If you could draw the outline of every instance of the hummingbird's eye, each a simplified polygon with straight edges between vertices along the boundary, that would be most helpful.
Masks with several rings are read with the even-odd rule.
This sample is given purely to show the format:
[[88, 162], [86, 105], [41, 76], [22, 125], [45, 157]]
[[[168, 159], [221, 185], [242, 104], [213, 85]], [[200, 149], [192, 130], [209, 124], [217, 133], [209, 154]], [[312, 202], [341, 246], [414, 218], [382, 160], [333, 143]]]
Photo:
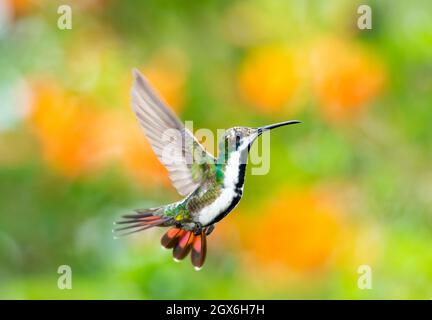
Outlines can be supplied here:
[[235, 142], [236, 140], [236, 149], [237, 151], [239, 147], [241, 142], [241, 137], [238, 135], [236, 135], [235, 140], [236, 138]]

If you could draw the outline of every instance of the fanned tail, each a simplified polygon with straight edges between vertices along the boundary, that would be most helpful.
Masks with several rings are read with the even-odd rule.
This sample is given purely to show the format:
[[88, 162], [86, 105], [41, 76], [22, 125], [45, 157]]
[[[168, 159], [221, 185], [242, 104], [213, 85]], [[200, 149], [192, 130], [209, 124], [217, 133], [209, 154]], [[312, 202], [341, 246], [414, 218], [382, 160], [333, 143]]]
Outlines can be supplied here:
[[[207, 236], [214, 230], [214, 225], [203, 228], [197, 235], [194, 231], [189, 231], [181, 228], [175, 227], [170, 228], [161, 238], [161, 244], [164, 248], [173, 250], [173, 257], [175, 261], [183, 260], [191, 252], [191, 262], [196, 270], [200, 270], [205, 262], [207, 247]], [[114, 223], [116, 227], [113, 231], [116, 237], [123, 236], [135, 233], [154, 227], [165, 227], [174, 226], [177, 222], [171, 217], [164, 216], [165, 207], [158, 208], [136, 210], [136, 214], [123, 215], [121, 220]]]
[[169, 249], [173, 249], [173, 257], [175, 261], [179, 261], [183, 259], [191, 252], [191, 259], [192, 263], [196, 270], [200, 270], [202, 267], [205, 261], [207, 245], [206, 244], [206, 228], [203, 229], [200, 234], [196, 234], [192, 231], [188, 231], [178, 228], [171, 228], [165, 233], [161, 239], [161, 244], [164, 248]]
[[161, 226], [168, 226], [172, 225], [172, 218], [170, 217], [163, 216], [163, 207], [158, 208], [154, 208], [142, 210], [137, 210], [136, 214], [124, 215], [122, 216], [122, 220], [113, 223], [119, 227], [113, 228], [113, 232], [118, 236], [123, 236], [131, 234], [148, 229], [152, 227]]

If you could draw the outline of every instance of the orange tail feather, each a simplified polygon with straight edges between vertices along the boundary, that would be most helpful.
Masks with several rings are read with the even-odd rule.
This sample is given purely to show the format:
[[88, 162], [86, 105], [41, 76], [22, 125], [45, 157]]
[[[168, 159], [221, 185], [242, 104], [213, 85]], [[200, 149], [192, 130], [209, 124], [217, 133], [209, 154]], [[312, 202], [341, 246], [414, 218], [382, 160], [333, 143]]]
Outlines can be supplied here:
[[196, 270], [200, 270], [205, 262], [207, 248], [206, 237], [206, 229], [202, 230], [201, 234], [195, 235], [192, 231], [188, 231], [175, 227], [170, 229], [162, 236], [161, 240], [161, 244], [164, 248], [169, 249], [173, 249], [173, 257], [176, 261], [183, 260], [191, 251], [191, 261]]
[[191, 231], [186, 231], [184, 235], [180, 238], [177, 244], [174, 248], [173, 251], [173, 255], [174, 259], [181, 260], [185, 258], [189, 253], [195, 236], [193, 232]]
[[193, 243], [191, 251], [191, 259], [192, 263], [196, 270], [200, 270], [205, 262], [207, 246], [206, 241], [206, 234], [204, 230], [203, 230], [201, 234], [196, 236]]

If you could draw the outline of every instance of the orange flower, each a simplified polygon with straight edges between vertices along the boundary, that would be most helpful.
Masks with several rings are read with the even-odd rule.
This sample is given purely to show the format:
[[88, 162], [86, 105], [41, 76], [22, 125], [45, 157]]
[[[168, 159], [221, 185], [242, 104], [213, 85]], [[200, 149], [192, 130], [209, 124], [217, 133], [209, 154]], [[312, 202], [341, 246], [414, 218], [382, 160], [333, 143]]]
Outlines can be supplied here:
[[63, 91], [56, 84], [49, 82], [35, 84], [33, 92], [33, 101], [31, 109], [31, 115], [29, 120], [35, 132], [41, 143], [44, 155], [47, 161], [55, 168], [67, 175], [76, 175], [88, 169], [91, 167], [94, 151], [94, 142], [92, 138], [92, 129], [96, 119], [96, 113], [92, 109], [87, 107], [89, 101], [85, 102]]
[[104, 167], [108, 164], [114, 162], [120, 163], [131, 176], [147, 185], [155, 183], [169, 184], [166, 170], [160, 163], [142, 132], [132, 112], [125, 112], [126, 108], [120, 111], [109, 109], [94, 108], [90, 100], [82, 97], [77, 97], [67, 93], [50, 81], [34, 85], [34, 96], [31, 115], [29, 121], [41, 144], [44, 157], [53, 168], [63, 174], [71, 177], [95, 171]]
[[297, 91], [300, 84], [300, 74], [297, 65], [295, 54], [291, 51], [284, 47], [277, 46], [259, 48], [253, 51], [248, 54], [240, 69], [238, 78], [240, 91], [243, 97], [260, 111], [267, 113], [271, 113], [279, 111], [289, 102], [290, 102]]
[[325, 116], [332, 120], [336, 120], [343, 119], [357, 115], [362, 111], [370, 100], [378, 95], [383, 87], [385, 75], [382, 63], [374, 56], [362, 49], [351, 44], [345, 43], [340, 40], [332, 39], [320, 41], [317, 45], [312, 46], [311, 63], [313, 78], [313, 89], [320, 105], [321, 109]]
[[25, 14], [35, 7], [35, 1], [33, 0], [5, 0], [8, 1], [16, 17], [17, 16], [21, 16]]
[[283, 191], [267, 204], [260, 215], [249, 219], [240, 225], [240, 233], [241, 241], [250, 254], [253, 260], [258, 262], [261, 266], [274, 267], [278, 270], [289, 270], [302, 273], [322, 269], [332, 258], [341, 240], [342, 223], [339, 208], [327, 195], [308, 191]]
[[171, 107], [178, 112], [183, 104], [184, 98], [184, 90], [186, 79], [187, 62], [185, 57], [182, 52], [174, 48], [168, 48], [156, 53], [155, 55], [141, 70], [151, 83], [157, 90], [159, 94], [167, 103]]
[[164, 166], [160, 163], [143, 132], [140, 130], [139, 125], [132, 112], [112, 112], [104, 115], [100, 121], [98, 133], [99, 149], [105, 150], [106, 156], [118, 158], [121, 164], [130, 176], [147, 186], [155, 183], [169, 185], [168, 174]]

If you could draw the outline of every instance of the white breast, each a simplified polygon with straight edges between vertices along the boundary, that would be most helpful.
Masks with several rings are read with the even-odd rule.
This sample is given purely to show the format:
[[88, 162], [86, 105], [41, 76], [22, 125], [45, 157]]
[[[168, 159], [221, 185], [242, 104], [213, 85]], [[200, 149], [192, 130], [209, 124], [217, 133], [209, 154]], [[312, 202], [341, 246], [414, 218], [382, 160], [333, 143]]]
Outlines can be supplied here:
[[226, 165], [224, 175], [224, 183], [222, 191], [218, 198], [214, 202], [208, 206], [202, 209], [199, 213], [199, 221], [202, 225], [206, 225], [212, 221], [221, 213], [226, 210], [233, 200], [237, 195], [235, 190], [235, 186], [239, 178], [240, 152], [233, 152], [230, 156]]

